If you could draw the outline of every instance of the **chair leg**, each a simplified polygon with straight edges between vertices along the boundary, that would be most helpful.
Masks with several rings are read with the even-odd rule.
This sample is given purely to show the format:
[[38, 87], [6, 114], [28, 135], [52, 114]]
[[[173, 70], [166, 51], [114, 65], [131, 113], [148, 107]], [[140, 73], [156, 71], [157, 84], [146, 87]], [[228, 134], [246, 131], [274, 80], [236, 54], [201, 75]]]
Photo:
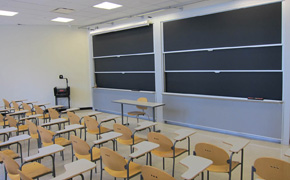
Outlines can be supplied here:
[[28, 157], [30, 153], [30, 138], [28, 141]]
[[207, 180], [209, 180], [209, 171], [207, 171]]
[[62, 155], [62, 159], [64, 162], [64, 154], [62, 150], [60, 153], [61, 157]]
[[172, 177], [174, 177], [175, 164], [175, 157], [173, 157], [173, 166], [172, 173]]
[[163, 170], [165, 170], [165, 158], [163, 158]]
[[92, 171], [94, 170], [91, 170], [90, 173], [90, 180], [92, 180]]

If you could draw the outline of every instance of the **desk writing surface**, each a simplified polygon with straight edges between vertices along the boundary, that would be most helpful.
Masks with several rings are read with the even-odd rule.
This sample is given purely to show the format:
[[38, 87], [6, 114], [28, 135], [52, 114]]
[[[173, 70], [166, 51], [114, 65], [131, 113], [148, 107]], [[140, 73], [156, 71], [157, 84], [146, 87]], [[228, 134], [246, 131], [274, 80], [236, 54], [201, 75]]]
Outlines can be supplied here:
[[71, 109], [67, 109], [63, 111], [60, 111], [63, 113], [77, 111], [81, 109], [79, 108], [69, 108]]
[[42, 103], [38, 104], [35, 105], [39, 106], [43, 106], [51, 104], [49, 103]]
[[3, 146], [16, 143], [22, 141], [27, 140], [31, 138], [32, 137], [26, 134], [21, 135], [12, 137], [7, 141], [0, 143], [0, 146]]
[[230, 150], [231, 152], [235, 152], [235, 153], [239, 152], [239, 151], [247, 146], [250, 142], [249, 140], [245, 139], [237, 138], [229, 137], [223, 140], [223, 141], [225, 144], [232, 145], [231, 149]]
[[120, 100], [115, 100], [112, 102], [118, 103], [131, 105], [135, 105], [147, 107], [155, 107], [162, 106], [166, 105], [163, 103], [147, 102], [137, 101], [133, 100], [122, 99]]
[[100, 135], [102, 137], [99, 139], [92, 142], [95, 144], [100, 144], [108, 141], [111, 140], [115, 139], [121, 136], [122, 136], [122, 134], [117, 132], [107, 132], [109, 133], [105, 133]]
[[54, 119], [47, 123], [42, 124], [41, 126], [45, 126], [50, 125], [61, 123], [68, 122], [68, 120], [63, 118], [57, 118], [59, 119]]
[[203, 171], [213, 163], [214, 162], [210, 160], [202, 157], [190, 155], [180, 161], [180, 165], [181, 164], [187, 167], [189, 169], [186, 172], [181, 175], [182, 178], [188, 180], [190, 180], [194, 178], [200, 173]]
[[290, 157], [290, 149], [288, 149], [285, 153], [284, 155], [288, 157]]
[[84, 125], [76, 124], [71, 124], [73, 125], [68, 125], [64, 127], [66, 128], [58, 131], [55, 132], [58, 134], [67, 132], [82, 128], [84, 127]]
[[134, 129], [138, 131], [157, 125], [158, 124], [153, 122], [143, 121], [145, 122], [141, 122], [137, 125], [139, 126]]
[[20, 120], [33, 119], [43, 116], [42, 114], [33, 114], [35, 115], [31, 115], [20, 119]]
[[17, 131], [17, 128], [15, 127], [6, 127], [8, 128], [0, 129], [0, 134], [4, 134]]
[[53, 154], [64, 150], [65, 149], [64, 147], [57, 144], [54, 144], [52, 145], [38, 149], [39, 152], [37, 154], [24, 158], [25, 163], [26, 162], [29, 161], [33, 161], [33, 160]]
[[112, 120], [118, 118], [120, 118], [120, 116], [116, 115], [109, 115], [103, 118], [98, 120], [99, 121], [104, 122]]
[[89, 113], [88, 116], [93, 116], [98, 115], [103, 113], [101, 112], [91, 112], [93, 113]]
[[96, 164], [92, 162], [85, 159], [82, 159], [75, 161], [64, 165], [66, 171], [62, 174], [59, 175], [52, 179], [50, 180], [63, 180], [70, 179], [83, 173], [95, 168], [96, 166]]
[[151, 151], [159, 147], [161, 145], [152, 142], [146, 141], [144, 141], [135, 145], [133, 145], [133, 148], [138, 150], [133, 153], [129, 155], [132, 158], [136, 158], [150, 152]]
[[28, 112], [28, 110], [20, 110], [22, 111], [18, 111], [8, 114], [11, 115], [13, 115], [11, 116], [16, 115], [23, 114]]
[[54, 106], [48, 107], [54, 109], [65, 107], [62, 105], [58, 105]]
[[8, 112], [10, 110], [4, 109], [0, 109], [0, 112]]
[[179, 141], [187, 137], [196, 133], [196, 131], [189, 129], [181, 129], [177, 130], [173, 133], [178, 134], [178, 136], [173, 139], [175, 140], [179, 140]]

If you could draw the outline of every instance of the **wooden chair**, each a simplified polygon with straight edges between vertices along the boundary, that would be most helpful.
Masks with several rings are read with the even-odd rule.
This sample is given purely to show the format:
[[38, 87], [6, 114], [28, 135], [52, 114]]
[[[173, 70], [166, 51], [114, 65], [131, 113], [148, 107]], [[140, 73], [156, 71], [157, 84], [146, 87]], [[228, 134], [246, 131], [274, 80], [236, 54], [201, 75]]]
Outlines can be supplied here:
[[18, 171], [19, 169], [28, 177], [32, 178], [37, 178], [52, 172], [52, 170], [41, 164], [37, 162], [33, 162], [28, 164], [25, 164], [20, 168], [16, 161], [14, 160], [10, 157], [2, 153], [0, 153], [0, 155], [3, 160], [5, 167], [5, 180], [7, 179], [7, 173], [11, 180], [20, 180], [20, 175]]
[[252, 166], [252, 173], [251, 180], [254, 180], [254, 173], [256, 173], [259, 177], [259, 179], [272, 180], [283, 180], [290, 179], [290, 163], [282, 160], [269, 157], [263, 157], [256, 159], [254, 163], [254, 166]]
[[[139, 109], [143, 111], [133, 111], [126, 113], [131, 116], [135, 116], [137, 119], [137, 123], [139, 123], [139, 116], [142, 116], [146, 115], [145, 110], [148, 108], [146, 107], [141, 106], [137, 106], [135, 107]], [[148, 102], [147, 98], [143, 97], [141, 97], [137, 99], [137, 101], [144, 102]], [[128, 115], [127, 117], [127, 125], [128, 123]], [[149, 120], [149, 117], [147, 114], [148, 118]]]
[[142, 174], [142, 178], [145, 180], [176, 180], [176, 179], [167, 173], [157, 168], [150, 166], [144, 165], [146, 166], [142, 166], [141, 170]]
[[14, 117], [7, 115], [6, 116], [6, 117], [8, 121], [10, 127], [16, 127], [17, 129], [16, 135], [17, 134], [18, 136], [20, 131], [21, 132], [24, 134], [25, 131], [28, 131], [28, 126], [26, 125], [20, 125], [20, 124]]
[[61, 116], [55, 109], [49, 108], [48, 107], [49, 117], [51, 119], [57, 119], [61, 117]]
[[6, 124], [5, 120], [6, 122], [6, 120], [4, 116], [0, 113], [0, 127], [1, 125], [4, 129], [6, 125]]
[[96, 135], [97, 139], [100, 137], [97, 137], [101, 134], [106, 133], [112, 131], [112, 130], [102, 126], [99, 126], [99, 124], [96, 119], [93, 118], [88, 116], [84, 116], [85, 126], [85, 139], [86, 141], [86, 136], [87, 132], [91, 134], [92, 134]]
[[128, 161], [122, 156], [116, 152], [106, 147], [101, 147], [100, 152], [101, 150], [101, 156], [100, 160], [101, 168], [101, 172], [100, 179], [102, 180], [103, 168], [103, 164], [105, 165], [104, 169], [107, 173], [116, 178], [125, 178], [129, 179], [137, 175], [141, 172], [141, 165], [138, 164], [130, 161]]
[[[72, 135], [71, 134], [70, 138], [72, 142], [73, 151], [74, 156], [78, 159], [86, 159], [88, 160], [96, 163], [96, 161], [100, 159], [100, 149], [93, 146], [91, 149], [87, 142], [83, 140], [76, 136]], [[91, 169], [90, 179], [92, 179], [92, 171]]]
[[202, 157], [209, 159], [213, 161], [213, 164], [208, 167], [207, 170], [207, 179], [209, 179], [209, 172], [226, 173], [230, 174], [229, 175], [229, 179], [231, 179], [231, 173], [239, 164], [240, 166], [240, 162], [234, 161], [232, 161], [232, 158], [234, 153], [231, 154], [231, 158], [229, 155], [225, 150], [214, 145], [206, 143], [197, 143], [195, 147], [194, 155]]
[[15, 112], [14, 108], [12, 108], [9, 102], [9, 100], [8, 102], [5, 98], [4, 100], [3, 98], [4, 108], [10, 111], [10, 113], [13, 109]]
[[[37, 127], [39, 136], [40, 137], [41, 147], [43, 146], [45, 147], [53, 144], [57, 144], [66, 147], [64, 146], [68, 146], [71, 145], [71, 141], [62, 137], [60, 137], [56, 138], [55, 135], [52, 135], [49, 130], [46, 129], [42, 127], [39, 126]], [[64, 161], [64, 155], [63, 151], [61, 151], [62, 158]]]
[[118, 138], [117, 137], [117, 141], [121, 144], [125, 145], [129, 145], [130, 147], [130, 151], [132, 154], [133, 150], [132, 146], [135, 144], [137, 144], [143, 141], [146, 141], [146, 139], [138, 137], [139, 136], [134, 135], [134, 139], [132, 135], [133, 135], [132, 131], [127, 127], [123, 125], [115, 123], [113, 126], [114, 131], [122, 134], [122, 136]]
[[157, 149], [153, 150], [152, 153], [157, 156], [162, 157], [163, 161], [163, 171], [165, 168], [165, 158], [173, 158], [173, 166], [172, 175], [174, 178], [175, 162], [175, 158], [179, 156], [188, 151], [187, 149], [180, 148], [176, 148], [175, 146], [177, 142], [176, 140], [173, 145], [172, 141], [169, 138], [164, 135], [160, 133], [153, 132], [149, 132], [147, 136], [148, 137], [148, 141], [151, 142], [156, 143], [160, 145]]
[[26, 175], [26, 174], [19, 170], [17, 170], [20, 176], [20, 179], [23, 180], [34, 180], [32, 178]]
[[26, 103], [25, 104], [23, 101], [22, 106], [24, 110], [28, 110], [28, 111], [25, 115], [25, 116], [29, 116], [33, 114], [32, 108]]
[[[81, 119], [83, 118], [81, 118], [77, 115], [75, 113], [68, 111], [70, 112], [67, 112], [69, 123], [70, 124], [80, 124], [85, 126], [85, 123], [80, 121], [82, 120]], [[82, 137], [82, 129], [83, 129], [86, 127], [80, 129], [80, 137]]]
[[43, 115], [37, 118], [39, 119], [43, 119], [43, 123], [46, 123], [47, 121], [48, 118], [49, 120], [49, 114], [46, 113], [42, 108], [37, 105], [32, 106], [34, 107], [34, 110], [36, 114], [41, 114]]
[[15, 111], [19, 111], [20, 109], [19, 104], [17, 102], [13, 101], [11, 102]]
[[[31, 137], [31, 139], [33, 139], [37, 140], [37, 147], [40, 148], [41, 146], [41, 142], [39, 140], [38, 130], [36, 125], [32, 122], [29, 120], [25, 120], [25, 123], [28, 127], [28, 132]], [[30, 138], [28, 141], [28, 157], [30, 153]], [[47, 131], [52, 135], [56, 134], [55, 133], [49, 130]]]

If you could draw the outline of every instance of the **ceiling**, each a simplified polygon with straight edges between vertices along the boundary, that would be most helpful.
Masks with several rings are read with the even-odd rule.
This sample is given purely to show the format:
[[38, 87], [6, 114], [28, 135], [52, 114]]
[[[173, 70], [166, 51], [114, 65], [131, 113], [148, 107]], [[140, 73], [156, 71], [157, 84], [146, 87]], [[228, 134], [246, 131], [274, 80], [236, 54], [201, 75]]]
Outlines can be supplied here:
[[[210, 1], [208, 0], [0, 0], [0, 10], [13, 11], [20, 12], [15, 16], [10, 17], [8, 16], [0, 16], [0, 25], [10, 25], [14, 24], [33, 25], [63, 25], [62, 23], [56, 22], [52, 22], [51, 19], [58, 17], [63, 17], [76, 19], [68, 24], [80, 27], [81, 26], [87, 26], [91, 24], [94, 24], [124, 17], [140, 14], [158, 9], [181, 6], [187, 4], [191, 4], [198, 3], [202, 1]], [[124, 5], [120, 8], [111, 10], [107, 10], [95, 8], [92, 6], [103, 2], [108, 1], [114, 3]], [[73, 13], [67, 14], [63, 14], [52, 12], [54, 10], [58, 8], [63, 8], [74, 9]]]

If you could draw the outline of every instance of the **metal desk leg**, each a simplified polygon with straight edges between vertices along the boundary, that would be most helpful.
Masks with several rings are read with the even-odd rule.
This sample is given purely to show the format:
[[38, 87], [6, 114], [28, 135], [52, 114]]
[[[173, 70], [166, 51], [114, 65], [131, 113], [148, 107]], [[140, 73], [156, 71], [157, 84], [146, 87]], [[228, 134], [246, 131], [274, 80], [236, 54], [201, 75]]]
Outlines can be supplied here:
[[[153, 107], [152, 109], [153, 113], [152, 117], [153, 115], [153, 122], [156, 122], [155, 115], [155, 108]], [[161, 132], [161, 130], [155, 130], [155, 126], [153, 126], [153, 131], [156, 132]]]

